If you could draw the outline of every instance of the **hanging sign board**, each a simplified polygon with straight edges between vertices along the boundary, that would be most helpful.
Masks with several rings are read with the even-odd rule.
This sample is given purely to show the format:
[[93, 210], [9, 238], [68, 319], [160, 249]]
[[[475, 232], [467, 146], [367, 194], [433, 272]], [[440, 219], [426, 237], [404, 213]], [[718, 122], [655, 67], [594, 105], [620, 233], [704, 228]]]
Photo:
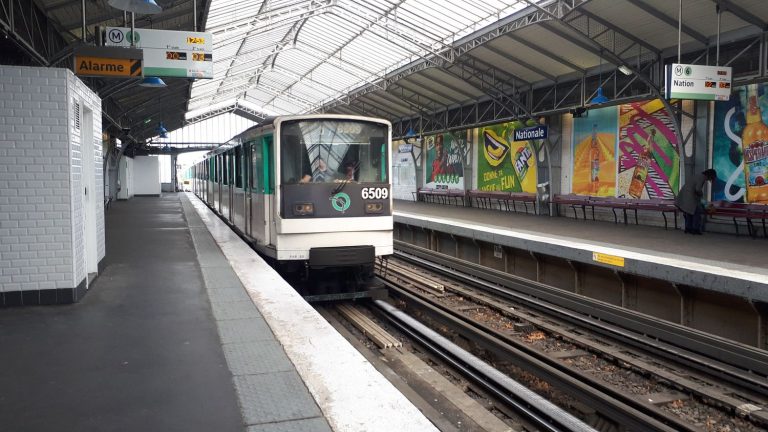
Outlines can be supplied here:
[[531, 127], [523, 128], [514, 130], [514, 141], [524, 141], [533, 140], [546, 139], [548, 135], [548, 127], [545, 125], [539, 125]]
[[204, 32], [177, 31], [144, 29], [135, 29], [132, 34], [130, 28], [118, 27], [107, 27], [104, 40], [105, 45], [109, 46], [130, 47], [133, 38], [135, 48], [144, 50], [144, 76], [199, 78], [213, 78], [213, 64], [212, 57], [213, 51], [212, 34]]
[[140, 77], [142, 71], [141, 64], [141, 60], [129, 59], [119, 59], [83, 56], [75, 55], [75, 74], [83, 76], [101, 76], [124, 77]]
[[73, 70], [76, 75], [83, 76], [120, 77], [129, 78], [142, 76], [142, 53], [140, 50], [105, 47], [92, 47], [88, 46], [76, 48], [73, 56], [74, 60]]
[[666, 84], [665, 97], [669, 99], [716, 100], [720, 101], [729, 100], [731, 94], [732, 68], [723, 66], [709, 66], [682, 64], [672, 64], [665, 67]]

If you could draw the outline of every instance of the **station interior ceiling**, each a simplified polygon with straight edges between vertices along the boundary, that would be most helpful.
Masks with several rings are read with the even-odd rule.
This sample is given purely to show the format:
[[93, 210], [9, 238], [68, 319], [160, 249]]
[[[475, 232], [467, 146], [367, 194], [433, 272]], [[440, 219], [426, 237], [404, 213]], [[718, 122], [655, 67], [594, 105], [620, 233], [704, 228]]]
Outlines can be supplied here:
[[[214, 34], [214, 79], [165, 78], [165, 89], [139, 87], [140, 79], [82, 78], [102, 99], [104, 131], [133, 146], [146, 148], [161, 121], [168, 131], [230, 111], [255, 121], [271, 115], [323, 112], [382, 117], [403, 126], [416, 117], [422, 120], [421, 132], [452, 128], [475, 122], [537, 116], [565, 112], [588, 105], [600, 86], [612, 102], [658, 96], [663, 83], [663, 65], [677, 61], [679, 1], [659, 0], [253, 0], [156, 0], [163, 12], [153, 15], [135, 15], [135, 28], [193, 31], [197, 22], [197, 30]], [[0, 0], [0, 59], [2, 63], [72, 68], [73, 54], [78, 47], [95, 44], [100, 27], [127, 25], [131, 18], [102, 0]], [[768, 6], [764, 0], [683, 0], [679, 42], [683, 63], [732, 65], [736, 81], [758, 80], [766, 76], [766, 31], [768, 27]], [[491, 113], [484, 117], [477, 115], [480, 110]], [[395, 137], [405, 130], [395, 128]], [[462, 113], [474, 110], [474, 117]]]

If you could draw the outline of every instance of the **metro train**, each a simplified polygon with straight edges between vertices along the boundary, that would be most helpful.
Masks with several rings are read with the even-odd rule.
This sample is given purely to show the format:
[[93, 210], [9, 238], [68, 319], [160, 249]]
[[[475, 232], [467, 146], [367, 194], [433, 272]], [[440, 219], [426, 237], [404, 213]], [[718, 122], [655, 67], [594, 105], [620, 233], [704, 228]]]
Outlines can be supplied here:
[[385, 258], [393, 253], [393, 226], [390, 170], [391, 150], [391, 124], [386, 120], [355, 116], [320, 114], [269, 118], [236, 136], [223, 145], [206, 155], [205, 159], [192, 167], [193, 192], [224, 220], [260, 254], [290, 280], [304, 297], [318, 300], [363, 297], [376, 286], [373, 270], [376, 257]]

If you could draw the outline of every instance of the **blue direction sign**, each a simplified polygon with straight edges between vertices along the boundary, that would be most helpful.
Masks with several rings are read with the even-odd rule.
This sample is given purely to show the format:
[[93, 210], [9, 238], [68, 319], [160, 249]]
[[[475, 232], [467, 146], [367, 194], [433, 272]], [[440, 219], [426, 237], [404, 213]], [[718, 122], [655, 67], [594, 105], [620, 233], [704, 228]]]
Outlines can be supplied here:
[[543, 139], [547, 138], [548, 134], [548, 127], [545, 125], [539, 125], [531, 127], [514, 130], [514, 141], [522, 141]]

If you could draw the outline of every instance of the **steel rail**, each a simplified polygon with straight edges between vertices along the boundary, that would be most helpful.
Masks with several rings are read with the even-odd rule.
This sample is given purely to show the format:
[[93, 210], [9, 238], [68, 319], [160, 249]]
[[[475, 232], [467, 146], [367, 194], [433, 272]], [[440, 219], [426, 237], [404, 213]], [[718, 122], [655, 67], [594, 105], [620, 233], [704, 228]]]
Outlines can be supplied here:
[[538, 430], [556, 432], [594, 432], [595, 430], [583, 422], [507, 376], [501, 373], [480, 359], [462, 349], [404, 312], [381, 300], [377, 300], [373, 302], [390, 322], [413, 339], [488, 391], [495, 397], [504, 401], [514, 408], [517, 413], [536, 426]]
[[[768, 395], [768, 352], [689, 328], [581, 296], [577, 294], [464, 261], [426, 249], [396, 241], [396, 256], [427, 266], [441, 273], [448, 273], [453, 277], [516, 301], [542, 312], [551, 313], [555, 304], [559, 317], [572, 323], [589, 327], [595, 332], [618, 339], [627, 344], [716, 377], [731, 384], [750, 390], [762, 395]], [[680, 348], [691, 351], [685, 353]]]
[[[493, 329], [482, 324], [472, 321], [455, 311], [450, 310], [436, 302], [417, 293], [413, 290], [386, 280], [386, 285], [408, 303], [428, 311], [433, 317], [457, 330], [463, 336], [479, 345], [496, 353], [500, 358], [513, 364], [552, 384], [582, 402], [593, 408], [612, 421], [628, 430], [649, 432], [653, 431], [662, 432], [680, 431], [697, 432], [699, 429], [681, 420], [669, 417], [656, 407], [633, 399], [608, 385], [567, 367], [519, 342], [515, 341]], [[674, 423], [665, 425], [665, 421]]]

